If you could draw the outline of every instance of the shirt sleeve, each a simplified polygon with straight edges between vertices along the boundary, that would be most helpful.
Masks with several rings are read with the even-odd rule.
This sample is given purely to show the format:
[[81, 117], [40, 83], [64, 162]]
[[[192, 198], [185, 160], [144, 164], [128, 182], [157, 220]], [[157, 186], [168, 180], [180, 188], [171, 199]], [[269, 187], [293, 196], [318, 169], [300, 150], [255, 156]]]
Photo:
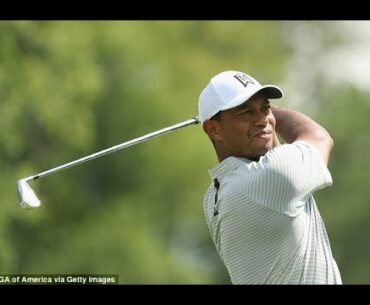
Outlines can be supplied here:
[[246, 196], [250, 197], [260, 204], [282, 213], [292, 216], [297, 216], [303, 208], [308, 197], [316, 190], [323, 188], [332, 184], [332, 177], [322, 157], [317, 148], [306, 142], [298, 141], [291, 144], [285, 144], [277, 147], [268, 152], [257, 162], [252, 162], [246, 165], [247, 174], [240, 185], [242, 191]]

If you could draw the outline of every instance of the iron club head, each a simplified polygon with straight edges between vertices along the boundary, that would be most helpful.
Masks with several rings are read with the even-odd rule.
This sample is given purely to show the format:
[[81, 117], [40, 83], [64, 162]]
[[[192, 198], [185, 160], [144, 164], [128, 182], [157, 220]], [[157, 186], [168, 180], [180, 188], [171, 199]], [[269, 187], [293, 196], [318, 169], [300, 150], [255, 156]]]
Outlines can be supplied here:
[[31, 209], [39, 207], [41, 203], [33, 191], [30, 187], [25, 179], [22, 179], [18, 181], [17, 186], [18, 195], [20, 200], [20, 204], [23, 208], [27, 209]]

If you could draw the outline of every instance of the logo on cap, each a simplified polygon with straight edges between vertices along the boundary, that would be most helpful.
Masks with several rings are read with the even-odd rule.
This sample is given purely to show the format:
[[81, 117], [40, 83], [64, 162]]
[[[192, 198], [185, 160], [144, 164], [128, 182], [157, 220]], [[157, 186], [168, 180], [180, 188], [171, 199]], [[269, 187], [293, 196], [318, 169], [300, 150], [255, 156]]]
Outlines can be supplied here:
[[254, 83], [248, 76], [244, 74], [239, 73], [233, 76], [245, 87], [247, 87], [248, 83], [250, 83], [254, 85]]

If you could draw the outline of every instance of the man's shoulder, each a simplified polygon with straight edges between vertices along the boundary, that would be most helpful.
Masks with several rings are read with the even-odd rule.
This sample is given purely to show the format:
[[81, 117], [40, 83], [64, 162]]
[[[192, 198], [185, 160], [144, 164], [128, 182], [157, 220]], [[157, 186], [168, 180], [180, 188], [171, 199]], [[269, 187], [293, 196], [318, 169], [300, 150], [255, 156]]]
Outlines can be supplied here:
[[284, 182], [291, 184], [291, 180], [301, 179], [305, 173], [301, 173], [302, 170], [308, 175], [307, 166], [314, 166], [314, 164], [310, 161], [313, 154], [316, 154], [311, 145], [302, 141], [298, 141], [290, 144], [283, 144], [276, 147], [269, 151], [257, 161], [247, 162], [242, 163], [233, 171], [228, 174], [224, 180], [224, 184], [231, 188], [238, 188], [241, 186], [243, 190], [250, 189], [257, 189], [261, 190], [270, 187], [276, 187], [285, 183]]
[[318, 153], [316, 148], [311, 144], [307, 142], [301, 141], [297, 141], [289, 144], [283, 144], [276, 147], [269, 151], [263, 156], [260, 158], [259, 163], [265, 167], [277, 165], [276, 166], [282, 165], [284, 162], [286, 166], [299, 166], [305, 159], [305, 157], [313, 157], [318, 158]]

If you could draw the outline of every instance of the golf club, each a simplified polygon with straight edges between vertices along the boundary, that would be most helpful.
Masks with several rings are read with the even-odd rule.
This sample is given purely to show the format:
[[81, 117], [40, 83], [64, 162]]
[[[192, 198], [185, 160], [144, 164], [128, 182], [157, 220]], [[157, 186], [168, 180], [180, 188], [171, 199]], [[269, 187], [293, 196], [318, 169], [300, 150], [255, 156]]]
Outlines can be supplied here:
[[132, 146], [145, 141], [187, 126], [200, 123], [198, 117], [193, 118], [185, 121], [162, 129], [153, 132], [140, 137], [134, 139], [111, 147], [89, 155], [62, 165], [56, 167], [42, 172], [35, 175], [31, 176], [18, 180], [17, 186], [17, 190], [20, 201], [20, 204], [23, 208], [30, 209], [39, 207], [41, 203], [27, 182], [38, 179], [54, 173], [99, 157], [109, 154], [127, 147]]

